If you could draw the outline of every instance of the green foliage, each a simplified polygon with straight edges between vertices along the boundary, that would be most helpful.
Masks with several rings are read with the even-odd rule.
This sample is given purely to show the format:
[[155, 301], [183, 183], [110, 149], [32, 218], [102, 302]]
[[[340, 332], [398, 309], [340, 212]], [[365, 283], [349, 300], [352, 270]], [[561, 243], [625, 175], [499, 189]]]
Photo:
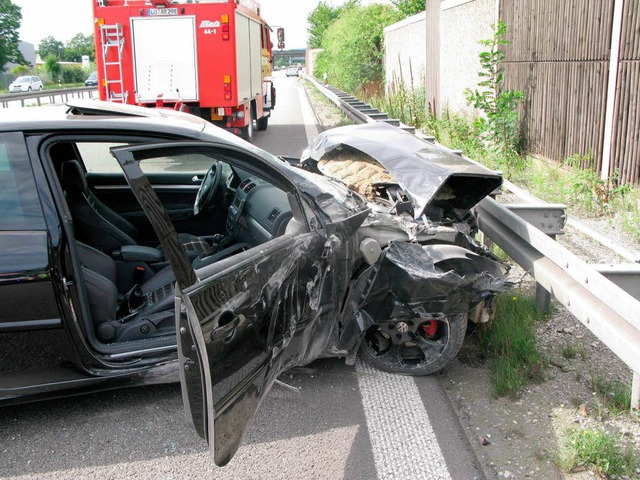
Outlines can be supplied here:
[[41, 58], [46, 60], [49, 57], [54, 57], [57, 59], [61, 60], [64, 49], [64, 45], [63, 42], [57, 40], [51, 36], [47, 36], [41, 40], [38, 46], [37, 52]]
[[24, 65], [18, 65], [12, 69], [12, 73], [16, 75], [26, 75], [30, 74], [31, 70], [30, 66]]
[[631, 383], [626, 383], [616, 380], [611, 381], [602, 377], [598, 376], [591, 379], [591, 386], [597, 398], [611, 413], [616, 414], [629, 411], [631, 406], [631, 392], [632, 388]]
[[342, 12], [338, 18], [332, 22], [324, 35], [322, 43], [323, 52], [318, 55], [314, 75], [321, 78], [326, 71], [330, 83], [346, 91], [359, 94], [368, 88], [378, 89], [384, 77], [383, 60], [383, 28], [398, 21], [400, 15], [398, 11], [389, 6], [376, 4], [365, 7], [354, 6]]
[[337, 7], [333, 7], [325, 1], [320, 1], [314, 10], [311, 11], [307, 17], [307, 22], [309, 26], [308, 31], [309, 35], [308, 46], [311, 48], [321, 48], [325, 33], [333, 21], [337, 19], [344, 11], [359, 5], [359, 0], [348, 0], [344, 5]]
[[63, 60], [71, 62], [81, 62], [83, 54], [89, 56], [91, 61], [95, 61], [95, 52], [94, 35], [85, 35], [81, 33], [78, 33], [65, 44], [63, 52]]
[[391, 0], [391, 2], [402, 14], [403, 18], [417, 14], [425, 11], [426, 4], [424, 0]]
[[21, 9], [18, 5], [13, 4], [11, 0], [0, 0], [0, 72], [4, 72], [4, 67], [7, 62], [12, 62], [20, 64], [25, 64], [27, 63], [19, 49], [19, 38], [18, 31], [20, 27], [22, 18]]
[[51, 80], [55, 82], [59, 79], [61, 71], [61, 67], [59, 63], [58, 64], [58, 60], [55, 56], [49, 55], [45, 60], [45, 70], [50, 74]]
[[538, 308], [533, 297], [523, 297], [512, 292], [499, 295], [496, 299], [496, 315], [490, 327], [480, 331], [479, 343], [482, 350], [489, 359], [494, 396], [507, 395], [515, 399], [530, 381], [542, 381], [545, 363], [537, 347], [535, 332], [535, 323], [543, 319], [544, 315]]
[[506, 24], [500, 20], [497, 25], [491, 26], [495, 33], [491, 39], [479, 41], [487, 47], [486, 51], [481, 52], [479, 56], [482, 69], [478, 74], [483, 79], [477, 85], [481, 88], [475, 90], [467, 89], [465, 92], [468, 104], [483, 112], [484, 116], [477, 119], [476, 128], [486, 136], [498, 153], [504, 160], [508, 176], [512, 169], [525, 167], [522, 163], [524, 159], [520, 154], [519, 130], [520, 118], [517, 107], [523, 98], [523, 91], [508, 90], [504, 89], [504, 69], [502, 65], [505, 55], [500, 46], [510, 43], [503, 38], [506, 34]]
[[493, 168], [499, 167], [495, 152], [487, 147], [486, 143], [482, 141], [480, 133], [477, 129], [476, 124], [472, 119], [464, 115], [454, 114], [446, 107], [441, 116], [437, 117], [433, 115], [429, 115], [426, 120], [425, 131], [433, 135], [437, 141], [453, 149], [462, 150], [466, 156], [483, 163]]
[[85, 80], [86, 74], [83, 69], [79, 66], [75, 65], [67, 65], [62, 67], [61, 71], [62, 77], [62, 82], [66, 84], [81, 83]]
[[568, 471], [581, 471], [585, 469], [593, 469], [600, 475], [609, 476], [634, 476], [638, 464], [631, 446], [624, 449], [620, 446], [620, 442], [615, 440], [611, 435], [605, 432], [592, 430], [576, 430], [569, 435], [566, 444], [566, 458], [564, 462], [564, 468]]
[[[409, 67], [408, 78], [405, 79], [404, 73], [400, 67], [398, 76], [395, 76], [387, 88], [387, 92], [374, 92], [371, 96], [364, 99], [380, 110], [386, 112], [393, 118], [399, 119], [405, 124], [417, 126], [422, 125], [425, 121], [425, 94], [424, 79], [414, 79], [411, 61], [409, 61]], [[421, 85], [417, 88], [411, 86], [417, 84]]]

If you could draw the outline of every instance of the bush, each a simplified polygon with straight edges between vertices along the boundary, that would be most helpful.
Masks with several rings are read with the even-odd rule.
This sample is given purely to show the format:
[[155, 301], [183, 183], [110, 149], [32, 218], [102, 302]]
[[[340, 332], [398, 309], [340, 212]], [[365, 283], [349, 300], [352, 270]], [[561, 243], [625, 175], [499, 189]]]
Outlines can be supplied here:
[[332, 22], [323, 37], [322, 46], [325, 50], [319, 54], [314, 73], [315, 77], [322, 77], [326, 71], [330, 83], [346, 91], [359, 94], [368, 86], [380, 84], [384, 79], [383, 58], [383, 28], [395, 22], [401, 17], [399, 12], [390, 6], [374, 4], [366, 7], [354, 7], [343, 12], [337, 19]]
[[12, 73], [19, 76], [23, 75], [27, 75], [31, 73], [31, 70], [29, 66], [25, 65], [18, 65], [12, 69]]
[[72, 65], [70, 66], [64, 66], [61, 73], [62, 75], [62, 82], [66, 84], [75, 83], [81, 83], [85, 80], [86, 76], [84, 70], [79, 66]]

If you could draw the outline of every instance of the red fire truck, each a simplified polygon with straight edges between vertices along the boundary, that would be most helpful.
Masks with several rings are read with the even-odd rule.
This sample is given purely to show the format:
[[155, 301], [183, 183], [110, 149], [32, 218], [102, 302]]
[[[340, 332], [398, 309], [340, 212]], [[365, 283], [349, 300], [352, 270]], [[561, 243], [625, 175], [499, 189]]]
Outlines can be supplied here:
[[275, 89], [272, 82], [272, 54], [271, 29], [261, 17], [259, 4], [251, 0], [94, 0], [95, 32], [100, 98], [108, 101], [187, 111], [250, 139], [253, 135], [254, 121], [259, 130], [265, 130], [276, 99]]

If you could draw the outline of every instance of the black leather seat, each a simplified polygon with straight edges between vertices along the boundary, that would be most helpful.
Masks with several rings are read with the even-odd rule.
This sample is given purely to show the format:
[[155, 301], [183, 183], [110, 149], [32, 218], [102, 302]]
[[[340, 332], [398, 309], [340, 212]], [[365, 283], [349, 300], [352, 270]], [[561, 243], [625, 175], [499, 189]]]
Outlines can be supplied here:
[[135, 291], [120, 294], [117, 284], [117, 269], [115, 261], [105, 254], [87, 245], [77, 242], [76, 244], [81, 266], [83, 283], [87, 294], [92, 319], [97, 337], [104, 342], [117, 342], [137, 340], [155, 336], [175, 333], [174, 313], [174, 287], [175, 277], [170, 267], [164, 268], [136, 287]]
[[[73, 220], [76, 239], [109, 254], [125, 245], [137, 245], [137, 230], [131, 223], [104, 204], [93, 194], [86, 181], [84, 170], [77, 160], [68, 160], [62, 164], [60, 179]], [[210, 246], [206, 240], [191, 234], [180, 233], [179, 237], [188, 255], [192, 258], [196, 257]]]

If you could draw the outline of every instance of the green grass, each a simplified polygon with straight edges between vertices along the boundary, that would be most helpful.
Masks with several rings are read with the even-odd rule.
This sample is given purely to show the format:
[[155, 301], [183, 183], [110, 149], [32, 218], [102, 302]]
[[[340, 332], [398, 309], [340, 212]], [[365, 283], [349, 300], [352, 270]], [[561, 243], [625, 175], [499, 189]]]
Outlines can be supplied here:
[[609, 477], [614, 475], [619, 476], [625, 475], [632, 477], [636, 474], [635, 470], [639, 465], [631, 447], [624, 448], [609, 434], [605, 432], [592, 430], [576, 430], [569, 434], [565, 448], [565, 458], [559, 463], [567, 472], [575, 472], [590, 469], [601, 475]]
[[493, 392], [494, 396], [508, 396], [512, 398], [517, 398], [523, 389], [531, 382], [539, 382], [543, 380], [543, 373], [546, 363], [537, 347], [535, 332], [535, 323], [545, 318], [544, 314], [539, 310], [533, 297], [525, 297], [513, 292], [508, 292], [497, 296], [496, 301], [496, 315], [492, 323], [491, 327], [480, 332], [479, 343], [482, 350], [489, 359]]
[[571, 359], [575, 359], [578, 355], [578, 353], [577, 349], [573, 344], [569, 343], [567, 343], [562, 349], [562, 354], [563, 358], [571, 360]]
[[582, 345], [578, 344], [579, 345], [574, 345], [573, 343], [569, 342], [563, 346], [561, 353], [564, 358], [570, 360], [574, 359], [578, 357], [583, 361], [587, 360], [588, 356], [588, 352], [586, 348]]
[[[324, 128], [333, 128], [348, 125], [352, 125], [353, 123], [336, 105], [323, 94], [317, 90], [317, 88], [310, 82], [304, 79], [300, 79], [309, 95], [309, 99], [314, 110], [317, 111], [316, 105], [321, 104], [327, 109], [333, 113], [332, 117], [336, 117], [328, 122], [331, 124], [325, 124], [328, 119], [317, 117]], [[336, 122], [335, 118], [339, 119]]]
[[597, 376], [591, 379], [591, 386], [595, 393], [597, 398], [608, 411], [615, 415], [629, 411], [631, 406], [631, 383], [626, 383], [616, 380], [610, 381], [601, 376]]

